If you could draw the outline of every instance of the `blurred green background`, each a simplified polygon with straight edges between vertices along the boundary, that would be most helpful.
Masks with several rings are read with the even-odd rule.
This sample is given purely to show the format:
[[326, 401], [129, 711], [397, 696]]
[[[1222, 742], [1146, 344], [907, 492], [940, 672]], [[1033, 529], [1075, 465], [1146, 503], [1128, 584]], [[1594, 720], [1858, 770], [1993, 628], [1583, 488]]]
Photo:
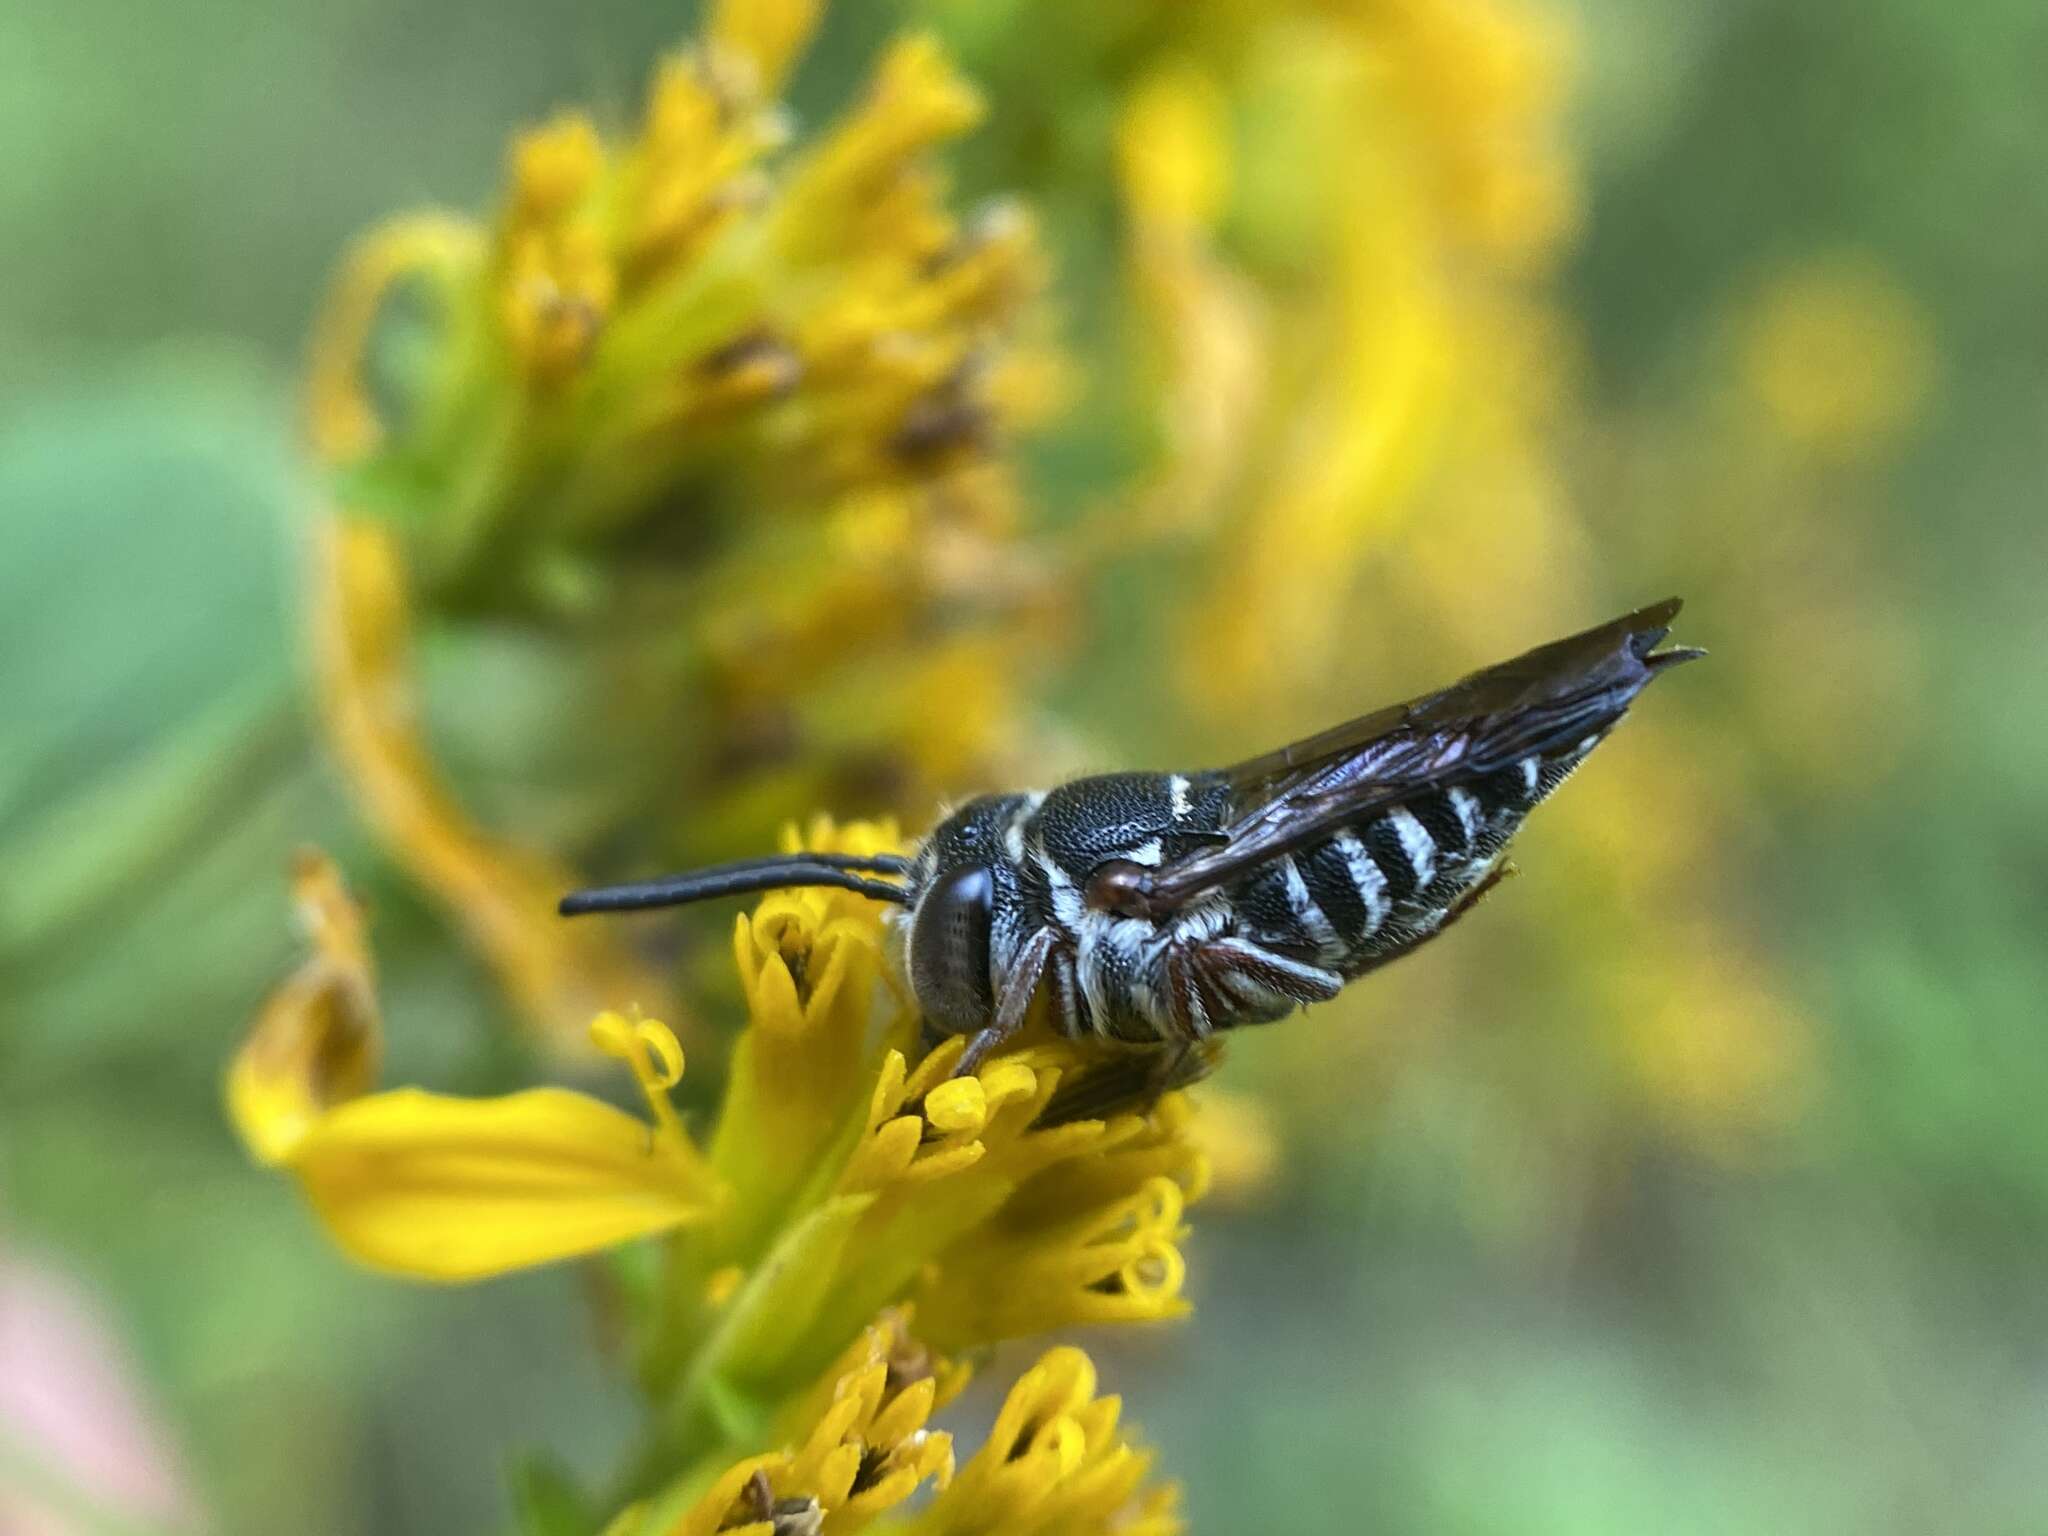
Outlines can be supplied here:
[[[1574, 360], [1544, 451], [1581, 521], [1604, 613], [1678, 589], [1692, 602], [1679, 636], [1715, 650], [1663, 741], [1717, 773], [1715, 914], [1767, 958], [1803, 1064], [1789, 1106], [1727, 1135], [1675, 1136], [1630, 1103], [1551, 1113], [1577, 1047], [1514, 979], [1523, 949], [1469, 929], [1413, 967], [1500, 966], [1499, 1015], [1443, 1021], [1458, 1049], [1399, 1051], [1350, 1108], [1307, 1023], [1242, 1043], [1232, 1081], [1267, 1100], [1285, 1165], [1265, 1191], [1196, 1213], [1193, 1324], [1098, 1349], [1205, 1532], [2036, 1531], [2048, 1528], [2048, 944], [2048, 616], [2039, 597], [2048, 563], [2048, 311], [2039, 300], [2048, 229], [2048, 15], [2018, 1], [1584, 2], [1572, 9], [1566, 130], [1585, 205], [1549, 291]], [[0, 1307], [0, 1378], [28, 1379], [32, 1273], [97, 1309], [167, 1466], [152, 1497], [72, 1510], [77, 1527], [421, 1533], [499, 1524], [508, 1458], [533, 1443], [599, 1468], [630, 1418], [567, 1270], [450, 1292], [407, 1289], [351, 1270], [323, 1244], [291, 1189], [248, 1168], [219, 1113], [219, 1072], [261, 991], [291, 960], [281, 869], [305, 841], [375, 869], [309, 717], [294, 609], [308, 480], [294, 442], [302, 338], [332, 260], [352, 233], [395, 207], [488, 204], [509, 129], [570, 101], [620, 123], [691, 15], [663, 4], [126, 5], [15, 0], [0, 25], [0, 713]], [[1114, 325], [1097, 81], [1070, 81], [1047, 114], [1069, 40], [1000, 6], [838, 7], [793, 91], [806, 121], [829, 114], [901, 20], [934, 20], [990, 94], [990, 124], [957, 162], [967, 192], [1014, 188], [1042, 209], [1075, 369]], [[364, 874], [393, 1001], [394, 1079], [496, 1087], [511, 1071], [477, 974], [397, 876]], [[1232, 734], [1122, 710], [1165, 661], [1129, 605], [1168, 601], [1142, 570], [1108, 578], [1093, 629], [1047, 687], [1048, 709], [1117, 763]], [[1053, 509], [1099, 500], [1136, 458], [1120, 417], [1077, 412], [1026, 445], [1030, 492]], [[1803, 364], [1864, 413], [1760, 439], [1746, 417]], [[1390, 696], [1491, 658], [1437, 639], [1382, 664]], [[9, 1424], [0, 1394], [0, 1499], [48, 1480], [48, 1449]], [[1574, 853], [1547, 841], [1503, 904], [1564, 900], [1543, 868]], [[1598, 822], [1602, 766], [1568, 790]], [[1679, 792], [1660, 811], [1682, 825], [1701, 812]], [[1878, 344], [1829, 354], [1860, 325]]]

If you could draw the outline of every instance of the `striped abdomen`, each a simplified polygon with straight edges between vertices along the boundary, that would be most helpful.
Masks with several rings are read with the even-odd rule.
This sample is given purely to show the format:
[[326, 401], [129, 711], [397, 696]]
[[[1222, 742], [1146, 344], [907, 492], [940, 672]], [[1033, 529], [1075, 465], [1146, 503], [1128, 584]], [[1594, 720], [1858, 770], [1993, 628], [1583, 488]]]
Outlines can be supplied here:
[[1231, 892], [1240, 934], [1284, 954], [1330, 968], [1348, 979], [1387, 961], [1431, 937], [1463, 900], [1492, 873], [1506, 844], [1529, 811], [1579, 765], [1592, 741], [1563, 757], [1526, 758], [1487, 778], [1419, 794], [1386, 811], [1376, 814], [1249, 877]]

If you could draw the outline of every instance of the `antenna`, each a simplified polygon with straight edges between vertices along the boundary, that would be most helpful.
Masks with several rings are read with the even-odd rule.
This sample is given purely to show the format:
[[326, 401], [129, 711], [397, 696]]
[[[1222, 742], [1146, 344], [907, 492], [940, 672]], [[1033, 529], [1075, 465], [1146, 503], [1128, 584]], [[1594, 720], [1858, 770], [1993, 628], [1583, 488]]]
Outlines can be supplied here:
[[738, 861], [640, 882], [581, 890], [563, 897], [557, 909], [565, 917], [600, 912], [636, 911], [676, 906], [713, 898], [787, 888], [822, 887], [849, 890], [873, 899], [907, 906], [909, 898], [903, 887], [867, 875], [905, 876], [911, 864], [898, 855], [861, 856], [818, 853], [801, 853]]

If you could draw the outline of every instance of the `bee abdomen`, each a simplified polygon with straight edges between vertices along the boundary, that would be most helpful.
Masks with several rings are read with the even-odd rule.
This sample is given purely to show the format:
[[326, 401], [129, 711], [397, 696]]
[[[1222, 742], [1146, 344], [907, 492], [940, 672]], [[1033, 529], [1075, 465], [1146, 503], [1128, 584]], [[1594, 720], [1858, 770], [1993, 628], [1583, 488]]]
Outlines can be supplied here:
[[1356, 837], [1347, 832], [1314, 845], [1294, 857], [1309, 892], [1328, 919], [1342, 948], [1347, 952], [1364, 943], [1385, 923], [1391, 908], [1385, 878]]
[[1473, 887], [1484, 880], [1531, 809], [1561, 783], [1582, 760], [1591, 743], [1557, 757], [1525, 757], [1470, 783], [1423, 791], [1328, 838], [1276, 859], [1240, 884], [1231, 894], [1242, 931], [1278, 950], [1354, 973], [1379, 964], [1429, 937]]

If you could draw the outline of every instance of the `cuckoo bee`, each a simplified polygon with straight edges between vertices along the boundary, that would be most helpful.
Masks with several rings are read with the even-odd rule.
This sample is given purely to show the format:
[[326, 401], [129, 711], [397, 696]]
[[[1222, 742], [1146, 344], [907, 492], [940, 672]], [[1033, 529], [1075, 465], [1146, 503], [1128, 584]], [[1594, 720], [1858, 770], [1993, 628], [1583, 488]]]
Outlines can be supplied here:
[[577, 892], [560, 903], [564, 915], [657, 907], [791, 886], [836, 886], [889, 904], [899, 962], [930, 1034], [970, 1036], [957, 1070], [969, 1073], [1020, 1028], [1041, 991], [1060, 1035], [1127, 1045], [1134, 1070], [1097, 1095], [1099, 1103], [1138, 1100], [1203, 1071], [1212, 1035], [1333, 998], [1347, 983], [1419, 947], [1458, 919], [1501, 877], [1506, 846], [1529, 812], [1575, 770], [1658, 673], [1703, 653], [1686, 647], [1656, 651], [1681, 605], [1672, 598], [1229, 768], [1189, 773], [1125, 772], [1078, 779], [1047, 791], [981, 796], [950, 812], [908, 857], [801, 853], [722, 865], [648, 882]]

